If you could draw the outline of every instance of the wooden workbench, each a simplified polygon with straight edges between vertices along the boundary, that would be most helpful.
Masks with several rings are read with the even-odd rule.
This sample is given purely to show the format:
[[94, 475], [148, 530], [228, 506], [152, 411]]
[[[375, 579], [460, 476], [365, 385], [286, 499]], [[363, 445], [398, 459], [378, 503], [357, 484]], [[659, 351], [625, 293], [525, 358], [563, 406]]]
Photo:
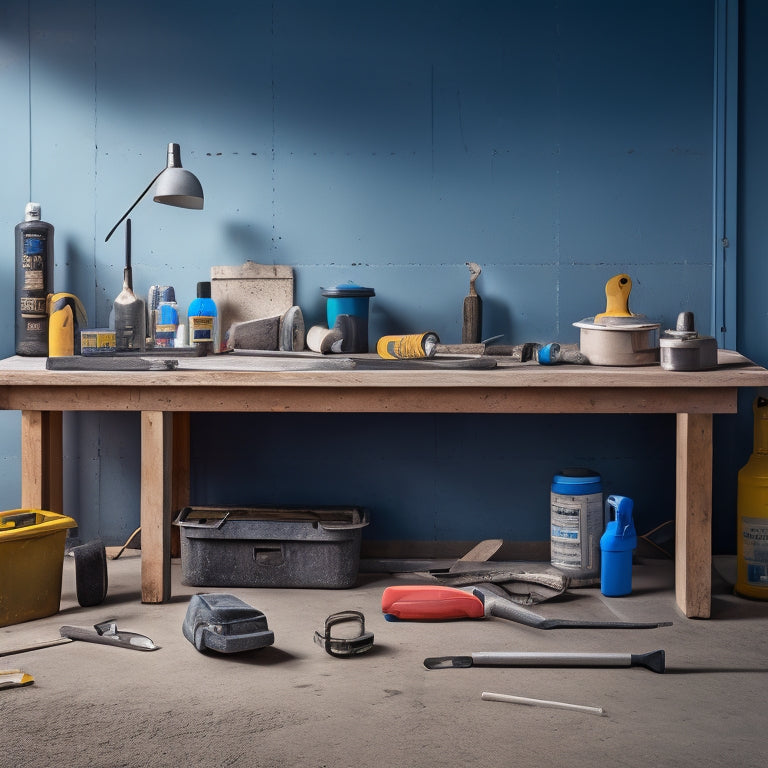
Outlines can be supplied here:
[[47, 371], [45, 359], [13, 357], [0, 361], [0, 409], [22, 411], [22, 507], [62, 511], [62, 411], [137, 411], [141, 413], [142, 601], [151, 604], [170, 599], [170, 545], [171, 511], [189, 504], [189, 412], [390, 412], [475, 413], [675, 413], [677, 421], [676, 484], [676, 596], [679, 607], [688, 617], [709, 617], [711, 598], [712, 429], [714, 413], [736, 413], [738, 388], [768, 386], [768, 371], [734, 352], [720, 350], [718, 369], [705, 372], [668, 372], [657, 366], [625, 368], [504, 363], [492, 370], [358, 370], [341, 359], [258, 357], [225, 355], [202, 358], [179, 358], [179, 369], [156, 371]]

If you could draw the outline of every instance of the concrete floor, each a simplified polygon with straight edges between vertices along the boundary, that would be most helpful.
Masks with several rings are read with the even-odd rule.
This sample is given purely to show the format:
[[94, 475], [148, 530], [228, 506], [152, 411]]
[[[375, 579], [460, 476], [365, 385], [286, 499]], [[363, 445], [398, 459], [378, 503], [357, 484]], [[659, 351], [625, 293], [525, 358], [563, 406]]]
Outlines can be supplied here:
[[[276, 640], [273, 647], [233, 656], [198, 653], [180, 631], [190, 596], [205, 589], [180, 585], [180, 561], [173, 561], [174, 597], [167, 605], [140, 604], [140, 557], [131, 552], [109, 564], [109, 594], [103, 605], [85, 609], [76, 603], [73, 558], [65, 558], [61, 612], [54, 616], [0, 629], [0, 652], [56, 637], [61, 624], [88, 626], [113, 618], [121, 629], [147, 634], [161, 650], [142, 652], [79, 642], [3, 657], [1, 668], [22, 668], [36, 678], [32, 686], [0, 691], [4, 735], [0, 766], [237, 766], [325, 768], [467, 766], [499, 767], [556, 766], [765, 766], [766, 756], [768, 657], [768, 604], [734, 597], [725, 578], [733, 560], [721, 559], [714, 580], [713, 616], [710, 620], [686, 620], [674, 606], [672, 562], [648, 559], [635, 566], [632, 597], [607, 599], [594, 588], [573, 590], [565, 598], [535, 607], [549, 617], [672, 621], [674, 626], [649, 630], [539, 630], [496, 619], [434, 623], [386, 623], [379, 610], [382, 591], [388, 584], [417, 582], [413, 576], [363, 575], [353, 590], [217, 589], [234, 594], [265, 613]], [[663, 676], [642, 668], [582, 669], [518, 668], [424, 669], [424, 657], [502, 650], [644, 652], [665, 649], [668, 669]], [[329, 613], [345, 609], [362, 610], [375, 637], [375, 649], [355, 659], [334, 659], [313, 643], [313, 634]], [[484, 691], [602, 707], [601, 715], [481, 700]]]

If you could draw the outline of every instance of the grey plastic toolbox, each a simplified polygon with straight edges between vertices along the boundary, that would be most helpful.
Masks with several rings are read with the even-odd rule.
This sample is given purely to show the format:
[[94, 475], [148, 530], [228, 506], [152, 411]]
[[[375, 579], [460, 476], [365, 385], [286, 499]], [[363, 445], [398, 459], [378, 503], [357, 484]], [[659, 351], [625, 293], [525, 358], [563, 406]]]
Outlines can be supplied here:
[[174, 522], [180, 529], [182, 582], [191, 586], [334, 588], [347, 588], [355, 585], [359, 567], [361, 531], [369, 522], [368, 511], [354, 507], [323, 508], [275, 508], [207, 506], [183, 508]]

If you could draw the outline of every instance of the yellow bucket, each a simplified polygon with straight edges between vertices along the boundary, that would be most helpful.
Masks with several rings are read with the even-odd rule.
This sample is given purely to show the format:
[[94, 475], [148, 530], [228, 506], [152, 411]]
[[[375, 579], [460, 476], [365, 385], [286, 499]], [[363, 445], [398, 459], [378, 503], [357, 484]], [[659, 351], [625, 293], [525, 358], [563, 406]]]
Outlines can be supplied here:
[[48, 511], [36, 509], [18, 509], [0, 512], [0, 627], [49, 616], [59, 612], [66, 531], [78, 525], [73, 518]]

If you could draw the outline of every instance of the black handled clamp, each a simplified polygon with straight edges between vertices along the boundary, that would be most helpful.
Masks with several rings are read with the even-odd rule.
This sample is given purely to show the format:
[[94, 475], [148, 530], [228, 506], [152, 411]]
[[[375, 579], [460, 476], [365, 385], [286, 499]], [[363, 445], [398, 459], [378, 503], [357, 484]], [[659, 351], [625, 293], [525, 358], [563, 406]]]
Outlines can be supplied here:
[[[364, 614], [358, 611], [348, 610], [331, 614], [326, 618], [323, 632], [318, 631], [314, 632], [314, 642], [323, 647], [328, 654], [337, 657], [347, 657], [357, 655], [368, 651], [373, 646], [374, 636], [372, 632], [366, 632]], [[350, 637], [333, 637], [332, 628], [345, 623], [355, 623], [359, 628], [359, 633]]]

